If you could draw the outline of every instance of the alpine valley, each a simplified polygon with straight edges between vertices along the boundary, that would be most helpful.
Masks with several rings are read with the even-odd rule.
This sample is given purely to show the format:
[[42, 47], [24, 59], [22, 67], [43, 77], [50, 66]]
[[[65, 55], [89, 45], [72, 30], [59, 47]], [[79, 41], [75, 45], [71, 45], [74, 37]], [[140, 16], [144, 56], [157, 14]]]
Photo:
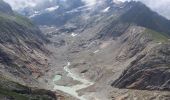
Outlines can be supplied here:
[[41, 4], [31, 7], [27, 7], [13, 11], [9, 4], [8, 4], [2, 0], [0, 0], [0, 100], [170, 100], [170, 21], [164, 17], [153, 11], [143, 3], [138, 1], [129, 1], [123, 2], [115, 0], [99, 0], [95, 3], [88, 3], [83, 0], [56, 0], [42, 1]]

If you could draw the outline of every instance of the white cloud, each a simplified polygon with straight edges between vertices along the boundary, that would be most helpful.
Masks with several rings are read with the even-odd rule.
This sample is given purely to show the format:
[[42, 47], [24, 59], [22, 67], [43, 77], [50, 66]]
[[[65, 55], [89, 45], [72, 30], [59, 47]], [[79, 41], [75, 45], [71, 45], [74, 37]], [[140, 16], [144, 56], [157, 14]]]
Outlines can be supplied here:
[[39, 0], [3, 0], [8, 3], [12, 6], [13, 9], [18, 9], [30, 6], [31, 7], [37, 6], [35, 5], [39, 2], [36, 2]]
[[44, 10], [51, 12], [56, 10], [60, 7], [59, 6], [55, 6], [53, 7], [47, 8]]
[[50, 0], [3, 0], [6, 2], [10, 4], [14, 10], [15, 10], [27, 7], [33, 7], [46, 1], [52, 1]]

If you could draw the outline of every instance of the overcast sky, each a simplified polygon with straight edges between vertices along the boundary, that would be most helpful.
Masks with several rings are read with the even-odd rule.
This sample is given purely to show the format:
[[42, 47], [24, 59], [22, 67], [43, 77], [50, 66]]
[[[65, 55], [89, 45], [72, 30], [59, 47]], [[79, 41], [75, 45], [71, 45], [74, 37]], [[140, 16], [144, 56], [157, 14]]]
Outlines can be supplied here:
[[[170, 19], [170, 0], [137, 0], [142, 2], [144, 3], [152, 9], [156, 11], [162, 15], [163, 15]], [[32, 6], [36, 6], [36, 4], [38, 4], [44, 1], [47, 1], [45, 0], [3, 0], [5, 1], [9, 3], [10, 3], [10, 4], [13, 8], [14, 9], [19, 9], [25, 7]], [[82, 0], [85, 1], [87, 3], [94, 3], [98, 1], [99, 0]], [[118, 0], [121, 1], [129, 1], [127, 0]], [[52, 0], [48, 0], [50, 1]]]

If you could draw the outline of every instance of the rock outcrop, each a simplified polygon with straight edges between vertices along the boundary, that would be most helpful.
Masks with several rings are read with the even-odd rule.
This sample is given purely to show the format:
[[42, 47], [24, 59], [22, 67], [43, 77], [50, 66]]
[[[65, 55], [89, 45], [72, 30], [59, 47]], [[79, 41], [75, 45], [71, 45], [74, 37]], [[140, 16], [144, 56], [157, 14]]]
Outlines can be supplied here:
[[153, 48], [148, 52], [145, 54], [139, 55], [129, 66], [123, 73], [112, 85], [119, 88], [128, 88], [137, 89], [156, 90], [170, 90], [170, 83], [169, 85], [170, 79], [170, 72], [169, 74], [170, 66], [169, 68], [170, 62], [170, 46], [169, 44], [165, 44]]
[[48, 42], [48, 41], [38, 28], [29, 20], [26, 18], [12, 11], [11, 7], [7, 4], [1, 0], [0, 3], [1, 8], [2, 6], [2, 10], [0, 7], [0, 55], [0, 59], [1, 67], [0, 66], [1, 73], [4, 73], [4, 75], [11, 76], [15, 76], [15, 78], [20, 78], [28, 81], [28, 80], [32, 78], [36, 78], [43, 73], [44, 69], [47, 67], [46, 56], [49, 52], [46, 48], [45, 50], [44, 44]]

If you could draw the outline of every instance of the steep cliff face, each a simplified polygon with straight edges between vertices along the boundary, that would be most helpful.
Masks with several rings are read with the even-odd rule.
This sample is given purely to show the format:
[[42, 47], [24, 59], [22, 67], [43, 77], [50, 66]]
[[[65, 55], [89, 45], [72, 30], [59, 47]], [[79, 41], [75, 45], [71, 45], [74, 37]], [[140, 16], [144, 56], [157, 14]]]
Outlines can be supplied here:
[[40, 88], [44, 88], [37, 80], [42, 74], [48, 70], [48, 65], [47, 61], [48, 57], [46, 56], [50, 54], [49, 52], [44, 46], [48, 41], [46, 38], [36, 26], [28, 19], [12, 11], [11, 7], [6, 3], [1, 0], [0, 1], [0, 99], [3, 100], [33, 100], [31, 99], [38, 100], [58, 100], [58, 98], [63, 99], [65, 98], [59, 94], [55, 92], [49, 91], [44, 89], [40, 89]]
[[45, 39], [45, 37], [36, 26], [32, 24], [32, 22], [28, 20], [28, 19], [21, 16], [12, 11], [11, 7], [7, 4], [1, 0], [0, 3], [1, 8], [0, 9], [0, 61], [1, 65], [0, 70], [1, 68], [1, 73], [4, 73], [4, 75], [9, 75], [13, 77], [18, 78], [24, 79], [26, 80], [32, 77], [36, 77], [42, 73], [43, 67], [47, 65], [45, 60], [46, 58], [46, 54], [48, 54], [48, 51], [43, 47], [44, 43], [47, 43], [47, 39]]
[[[170, 26], [170, 22], [163, 17], [152, 11], [140, 2], [130, 2], [130, 3], [126, 5], [131, 5], [131, 7], [116, 20], [114, 20], [111, 24], [107, 25], [110, 27], [104, 27], [102, 31], [102, 32], [106, 33], [107, 37], [107, 33], [112, 34], [118, 36], [123, 37], [123, 44], [126, 43], [125, 47], [122, 51], [123, 54], [116, 56], [117, 60], [121, 60], [126, 62], [127, 59], [131, 59], [132, 57], [137, 56], [137, 58], [130, 63], [126, 69], [118, 79], [114, 81], [115, 82], [111, 85], [120, 88], [125, 88], [144, 89], [151, 90], [149, 89], [160, 90], [169, 90], [169, 72], [168, 74], [169, 66], [169, 31], [168, 27]], [[153, 44], [159, 44], [152, 47], [151, 46], [149, 51], [147, 51], [148, 45], [149, 45]], [[130, 31], [126, 31], [133, 25], [137, 26], [136, 27]], [[143, 29], [139, 29], [139, 27], [143, 27]], [[128, 33], [128, 36], [124, 35]], [[136, 31], [134, 30], [138, 30], [138, 32]], [[156, 81], [159, 80], [161, 81]]]
[[[38, 81], [35, 79], [37, 78], [48, 69], [47, 59], [46, 55], [50, 53], [49, 52], [46, 48], [45, 50], [44, 44], [48, 42], [48, 41], [38, 28], [29, 20], [26, 18], [17, 14], [17, 13], [13, 12], [11, 8], [8, 4], [1, 0], [0, 1], [0, 99], [3, 100], [28, 100], [32, 99], [41, 100], [39, 99], [48, 100], [57, 100], [57, 95], [55, 92], [47, 91], [49, 90], [40, 89]], [[36, 88], [31, 88], [33, 87], [38, 87]], [[25, 85], [20, 85], [23, 84]]]
[[170, 89], [169, 82], [170, 76], [169, 78], [169, 73], [170, 67], [169, 69], [170, 61], [170, 54], [169, 50], [170, 50], [169, 46], [170, 46], [169, 44], [163, 44], [165, 45], [160, 45], [153, 48], [149, 51], [146, 53], [140, 55], [132, 62], [130, 64], [120, 77], [111, 85], [118, 87], [119, 88], [127, 88], [138, 89], [157, 90], [168, 90]]

